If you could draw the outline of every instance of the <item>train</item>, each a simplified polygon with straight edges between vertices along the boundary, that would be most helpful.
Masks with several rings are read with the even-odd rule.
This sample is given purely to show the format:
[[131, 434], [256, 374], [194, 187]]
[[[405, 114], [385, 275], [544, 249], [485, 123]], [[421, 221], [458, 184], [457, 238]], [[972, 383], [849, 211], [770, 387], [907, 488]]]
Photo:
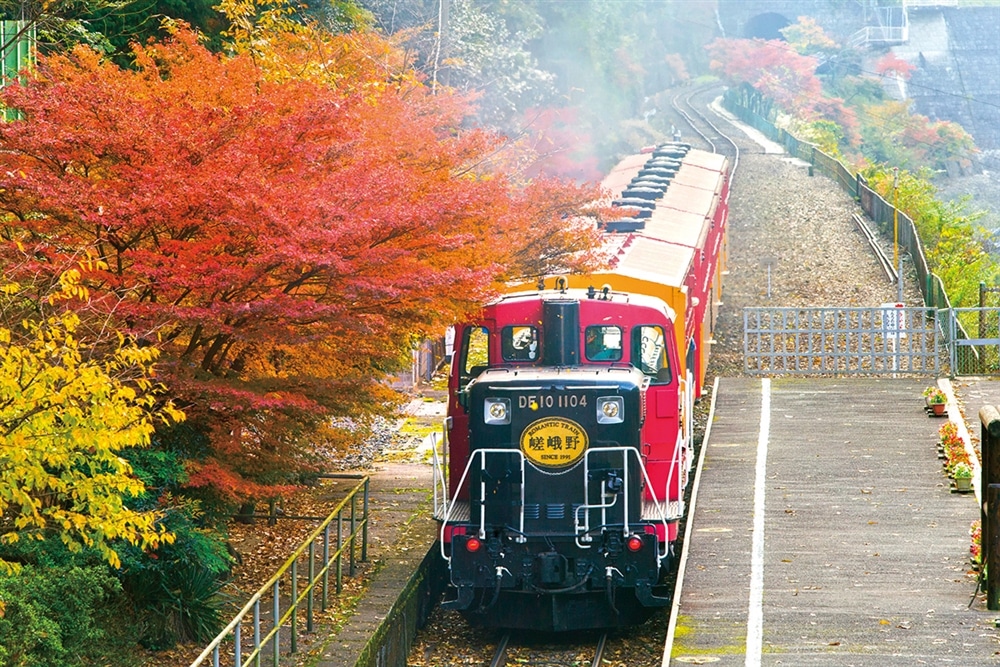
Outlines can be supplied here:
[[671, 602], [668, 575], [676, 569], [678, 532], [693, 461], [692, 409], [703, 390], [724, 275], [730, 168], [727, 157], [671, 141], [624, 158], [601, 183], [624, 215], [602, 224], [604, 248], [611, 259], [606, 270], [590, 274], [543, 276], [527, 284], [513, 285], [474, 318], [457, 326], [449, 375], [446, 455], [435, 461], [435, 476], [442, 488], [442, 502], [436, 505], [440, 554], [447, 567], [447, 589], [441, 606], [459, 611], [472, 626], [557, 632], [634, 627]]

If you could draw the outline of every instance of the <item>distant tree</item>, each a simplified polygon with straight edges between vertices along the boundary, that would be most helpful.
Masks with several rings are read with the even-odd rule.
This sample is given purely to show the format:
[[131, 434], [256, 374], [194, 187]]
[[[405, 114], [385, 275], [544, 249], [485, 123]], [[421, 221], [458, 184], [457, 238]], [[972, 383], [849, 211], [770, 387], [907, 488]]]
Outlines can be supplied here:
[[816, 60], [813, 56], [803, 56], [788, 48], [787, 43], [777, 40], [717, 39], [707, 47], [713, 59], [711, 67], [732, 83], [747, 83], [766, 96], [787, 112], [799, 115], [807, 119], [813, 116], [816, 103], [822, 98], [821, 81], [815, 76]]
[[883, 76], [888, 75], [892, 75], [897, 76], [905, 80], [909, 80], [916, 67], [908, 62], [900, 58], [891, 52], [887, 52], [876, 64], [875, 67], [876, 73]]
[[779, 30], [785, 38], [789, 46], [801, 55], [809, 55], [827, 57], [839, 51], [840, 47], [818, 24], [815, 19], [807, 16], [799, 16], [796, 23]]
[[500, 128], [509, 127], [509, 121], [522, 110], [551, 100], [554, 93], [554, 75], [540, 68], [536, 59], [526, 47], [527, 43], [541, 36], [542, 26], [537, 20], [516, 24], [505, 19], [504, 12], [471, 0], [452, 0], [447, 36], [448, 43], [447, 58], [439, 63], [440, 71], [448, 73], [443, 82], [467, 93], [475, 93], [477, 100], [477, 119], [484, 125]]
[[531, 109], [570, 109], [579, 135], [591, 137], [595, 145], [586, 153], [598, 156], [602, 165], [637, 147], [626, 138], [627, 126], [646, 110], [645, 101], [671, 86], [689, 79], [692, 71], [705, 69], [703, 45], [715, 29], [714, 4], [707, 0], [692, 0], [682, 3], [652, 3], [639, 0], [476, 0], [363, 0], [381, 28], [404, 39], [416, 65], [427, 77], [476, 94], [477, 118], [513, 137], [524, 131], [523, 120]]
[[665, 60], [673, 75], [675, 83], [684, 83], [690, 80], [691, 76], [688, 72], [686, 65], [681, 55], [676, 53], [672, 53], [665, 56]]
[[713, 57], [712, 67], [732, 83], [746, 83], [771, 100], [781, 109], [805, 122], [830, 119], [841, 127], [841, 140], [837, 144], [842, 150], [857, 145], [859, 127], [854, 111], [846, 106], [843, 99], [826, 95], [820, 79], [815, 73], [817, 62], [816, 57], [800, 55], [781, 40], [739, 40], [717, 39], [708, 48]]
[[867, 107], [862, 117], [862, 132], [866, 156], [874, 162], [882, 162], [915, 172], [923, 165], [937, 170], [946, 168], [948, 162], [968, 160], [975, 150], [973, 139], [959, 125], [946, 121], [932, 121], [926, 117], [912, 112], [912, 102], [888, 100], [879, 104]]
[[524, 116], [521, 141], [528, 145], [531, 155], [536, 156], [527, 167], [526, 176], [533, 177], [544, 175], [569, 179], [579, 182], [598, 182], [603, 175], [593, 151], [593, 142], [589, 134], [585, 134], [578, 119], [579, 108], [561, 108], [529, 109]]
[[518, 187], [509, 175], [489, 168], [502, 142], [486, 132], [461, 129], [466, 110], [463, 100], [442, 90], [435, 95], [407, 69], [405, 55], [372, 34], [333, 35], [301, 25], [281, 32], [281, 11], [234, 20], [233, 56], [214, 56], [191, 31], [179, 28], [170, 41], [134, 49], [135, 69], [123, 70], [85, 48], [41, 60], [36, 80], [3, 90], [3, 101], [21, 112], [25, 120], [0, 126], [0, 233], [8, 253], [20, 242], [34, 261], [24, 271], [55, 275], [78, 253], [91, 251], [107, 266], [82, 276], [91, 291], [91, 318], [80, 327], [95, 336], [108, 317], [139, 341], [155, 342], [163, 349], [162, 377], [196, 426], [203, 424], [210, 440], [189, 450], [189, 485], [231, 503], [262, 496], [295, 479], [316, 440], [315, 428], [329, 428], [331, 415], [365, 417], [390, 411], [392, 396], [381, 379], [405, 358], [415, 337], [436, 332], [474, 309], [505, 278], [592, 264], [596, 231], [574, 220], [595, 192], [541, 179]]

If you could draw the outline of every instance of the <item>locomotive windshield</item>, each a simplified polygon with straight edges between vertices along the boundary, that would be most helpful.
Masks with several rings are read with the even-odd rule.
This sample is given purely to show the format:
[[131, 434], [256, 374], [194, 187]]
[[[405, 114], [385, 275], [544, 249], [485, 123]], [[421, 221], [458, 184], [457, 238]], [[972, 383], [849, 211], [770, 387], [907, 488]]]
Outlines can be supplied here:
[[634, 328], [632, 332], [632, 355], [633, 363], [638, 366], [643, 373], [652, 377], [655, 383], [669, 383], [672, 377], [663, 329], [657, 325], [642, 325]]
[[501, 331], [501, 347], [503, 360], [516, 362], [521, 361], [536, 361], [539, 353], [538, 342], [538, 330], [532, 326], [506, 326]]
[[617, 361], [622, 359], [622, 330], [616, 326], [599, 325], [601, 326], [588, 326], [585, 331], [585, 348], [586, 358], [591, 361]]
[[460, 355], [458, 362], [460, 373], [460, 382], [462, 387], [488, 367], [488, 347], [489, 331], [486, 327], [477, 326], [464, 329]]

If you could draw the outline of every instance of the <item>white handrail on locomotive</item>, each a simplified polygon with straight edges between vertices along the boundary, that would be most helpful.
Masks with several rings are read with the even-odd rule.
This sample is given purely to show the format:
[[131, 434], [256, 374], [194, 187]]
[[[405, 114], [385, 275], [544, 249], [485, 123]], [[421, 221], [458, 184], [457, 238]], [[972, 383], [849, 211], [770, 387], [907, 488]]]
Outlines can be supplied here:
[[[679, 393], [682, 410], [682, 426], [680, 436], [683, 440], [683, 447], [688, 450], [692, 449], [694, 398], [692, 387], [694, 386], [694, 375], [689, 368], [685, 374], [685, 378], [679, 378]], [[693, 461], [693, 457], [689, 456], [687, 459], [686, 474], [682, 485], [678, 487], [681, 491], [686, 485], [687, 481], [686, 476], [690, 471]]]
[[[519, 534], [514, 541], [523, 542], [527, 539], [524, 536], [524, 493], [525, 489], [524, 478], [524, 453], [516, 449], [486, 448], [472, 451], [456, 489], [462, 489], [472, 468], [474, 460], [478, 457], [482, 459], [480, 470], [486, 471], [486, 454], [516, 455], [520, 458], [521, 490], [521, 505]], [[441, 523], [440, 534], [440, 546], [442, 557], [450, 565], [451, 557], [446, 554], [445, 533], [447, 525], [451, 520], [454, 509], [453, 503]], [[485, 521], [485, 512], [480, 512], [480, 524], [477, 535], [481, 540], [486, 538]], [[482, 476], [480, 484], [481, 494], [485, 497], [486, 476]]]
[[[683, 501], [661, 503], [656, 493], [652, 489], [652, 483], [640, 454], [634, 447], [615, 447], [589, 450], [585, 453], [585, 471], [590, 469], [586, 466], [591, 453], [607, 453], [617, 451], [627, 454], [631, 452], [635, 455], [646, 485], [650, 490], [650, 494], [659, 519], [663, 525], [665, 536], [669, 521], [678, 519], [683, 513]], [[457, 488], [462, 489], [473, 467], [473, 462], [477, 457], [481, 460], [480, 470], [485, 471], [487, 455], [496, 454], [508, 456], [516, 454], [519, 460], [521, 505], [519, 516], [518, 534], [515, 538], [516, 542], [526, 542], [524, 522], [525, 476], [524, 454], [520, 450], [506, 449], [480, 449], [472, 452]], [[581, 526], [579, 519], [579, 509], [599, 509], [613, 506], [616, 501], [609, 504], [595, 505], [584, 504], [577, 507], [574, 519], [574, 529], [577, 545], [583, 548], [589, 548], [590, 544], [582, 544], [581, 541], [589, 542], [585, 535], [590, 532], [589, 515], [585, 525]], [[454, 507], [450, 507], [442, 521], [440, 532], [440, 546], [443, 559], [450, 564], [451, 558], [446, 551], [445, 538], [447, 525], [452, 521]], [[480, 512], [477, 536], [481, 539], [486, 539], [485, 523], [486, 519], [485, 512]], [[628, 508], [628, 494], [630, 489], [627, 466], [623, 465], [625, 477], [623, 488], [626, 495], [624, 503]], [[626, 512], [623, 516], [624, 525], [623, 532], [626, 536], [631, 532], [628, 516]], [[658, 566], [667, 555], [665, 542], [663, 551], [657, 550]], [[584, 495], [589, 498], [589, 481], [585, 473], [584, 480]], [[485, 481], [480, 481], [481, 493], [485, 498]], [[669, 517], [664, 505], [668, 508], [676, 508]], [[602, 513], [604, 523], [606, 523], [606, 513]], [[680, 447], [674, 456], [680, 456]], [[669, 477], [666, 484], [668, 489], [670, 482]]]
[[[664, 527], [664, 536], [668, 530], [667, 524], [683, 515], [684, 501], [669, 502], [665, 496], [662, 503], [655, 491], [641, 456], [634, 447], [610, 447], [588, 450], [585, 454], [584, 496], [589, 497], [588, 463], [590, 454], [619, 451], [625, 454], [631, 453], [635, 455], [646, 486], [649, 490], [657, 517]], [[480, 470], [485, 471], [487, 455], [496, 454], [508, 456], [515, 454], [519, 458], [521, 506], [518, 531], [515, 541], [522, 542], [526, 541], [524, 524], [525, 476], [524, 454], [520, 450], [504, 449], [482, 449], [473, 451], [456, 488], [463, 488], [477, 456], [481, 461]], [[578, 515], [581, 509], [604, 509], [616, 505], [617, 497], [615, 493], [616, 499], [613, 503], [597, 505], [584, 504], [577, 506], [574, 518], [574, 529], [577, 545], [582, 548], [589, 548], [587, 535], [590, 531], [589, 514], [582, 526]], [[445, 538], [447, 525], [453, 518], [454, 506], [448, 508], [440, 528], [440, 546], [443, 559], [450, 564], [451, 558], [446, 551]], [[675, 481], [673, 471], [681, 469], [679, 465], [673, 467], [664, 488], [669, 490], [672, 480], [677, 484], [678, 497], [682, 499], [683, 481], [679, 474]], [[685, 437], [679, 433], [673, 461], [676, 465], [683, 449], [687, 449]], [[629, 506], [628, 492], [631, 488], [628, 477], [628, 468], [623, 464], [625, 478], [623, 488], [626, 495], [624, 502], [625, 507]], [[481, 539], [486, 539], [485, 521], [485, 512], [481, 512], [477, 536]], [[623, 534], [628, 535], [631, 531], [628, 516], [626, 512], [623, 516]], [[666, 542], [662, 551], [657, 550], [658, 566], [667, 555]], [[485, 497], [485, 481], [481, 481], [481, 495]], [[602, 522], [607, 523], [606, 512], [602, 512]]]
[[[625, 508], [629, 508], [629, 493], [631, 488], [628, 469], [624, 456], [634, 453], [646, 485], [650, 490], [650, 494], [666, 536], [668, 520], [663, 506], [658, 499], [640, 454], [634, 447], [604, 447], [588, 450], [584, 455], [584, 497], [590, 497], [589, 460], [591, 454], [603, 454], [620, 451], [623, 455], [622, 465], [624, 478], [622, 488], [624, 496], [623, 504]], [[613, 507], [617, 504], [619, 493], [608, 493], [604, 490], [601, 495], [605, 499], [610, 495], [613, 499], [610, 503], [604, 502], [600, 504], [583, 504], [576, 507], [574, 514], [574, 530], [576, 534], [575, 541], [577, 546], [583, 549], [590, 549], [593, 538], [589, 535], [591, 531], [589, 510], [600, 509], [602, 516], [602, 526], [607, 524], [607, 509]], [[627, 509], [623, 513], [623, 536], [628, 537], [631, 531]], [[661, 568], [663, 559], [667, 558], [667, 547], [664, 541], [662, 553], [657, 547], [657, 565]], [[580, 511], [585, 511], [583, 525], [580, 520]], [[640, 515], [640, 522], [644, 519]]]
[[438, 450], [439, 442], [437, 433], [432, 433], [433, 442], [431, 447], [432, 457], [432, 479], [433, 513], [434, 517], [445, 515], [449, 510], [450, 500], [448, 490], [448, 481], [447, 477], [448, 465], [448, 433], [451, 422], [451, 417], [446, 417], [442, 423], [442, 431], [440, 435], [440, 443], [443, 443], [442, 452], [443, 461], [439, 459]]

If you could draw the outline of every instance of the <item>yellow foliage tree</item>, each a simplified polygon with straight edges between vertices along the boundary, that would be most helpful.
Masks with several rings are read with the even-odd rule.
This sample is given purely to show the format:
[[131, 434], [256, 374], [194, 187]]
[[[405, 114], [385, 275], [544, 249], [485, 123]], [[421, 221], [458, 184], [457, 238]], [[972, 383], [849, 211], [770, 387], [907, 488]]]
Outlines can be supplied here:
[[[11, 543], [24, 539], [59, 538], [72, 552], [94, 547], [113, 567], [121, 564], [113, 544], [120, 539], [150, 549], [174, 538], [157, 524], [157, 513], [133, 511], [124, 502], [145, 490], [120, 451], [149, 444], [154, 417], [178, 421], [184, 416], [169, 404], [157, 405], [152, 365], [158, 354], [154, 347], [141, 348], [119, 337], [116, 349], [98, 356], [75, 336], [80, 320], [75, 313], [67, 311], [37, 320], [25, 319], [16, 326], [0, 321], [0, 542]], [[48, 302], [87, 298], [74, 270], [64, 275], [58, 292]], [[25, 288], [12, 282], [0, 286], [0, 311], [10, 313], [12, 302], [25, 299]], [[0, 571], [16, 571], [16, 564], [0, 559]]]

